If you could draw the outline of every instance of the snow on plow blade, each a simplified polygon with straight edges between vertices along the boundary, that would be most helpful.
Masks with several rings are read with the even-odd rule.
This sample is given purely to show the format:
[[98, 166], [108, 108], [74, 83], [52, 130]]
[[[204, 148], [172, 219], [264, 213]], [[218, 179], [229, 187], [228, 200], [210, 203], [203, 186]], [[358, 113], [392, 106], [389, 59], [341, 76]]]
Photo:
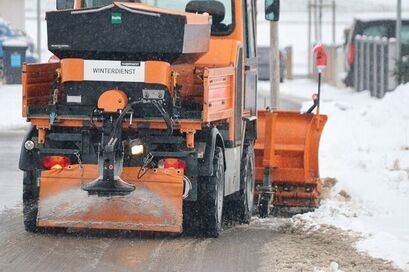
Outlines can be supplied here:
[[[121, 178], [136, 187], [135, 191], [125, 196], [100, 197], [95, 195], [90, 195], [85, 191], [81, 189], [81, 172], [79, 166], [74, 166], [59, 170], [43, 171], [40, 180], [40, 193], [38, 219], [37, 224], [41, 227], [54, 227], [90, 229], [131, 230], [140, 231], [182, 233], [182, 217], [183, 171], [171, 169], [150, 169], [139, 179], [137, 178], [140, 168], [136, 167], [128, 167], [124, 168]], [[98, 175], [97, 165], [85, 165], [83, 173], [83, 179], [86, 183], [96, 179]]]
[[306, 114], [296, 112], [274, 111], [270, 112], [266, 111], [258, 111], [258, 133], [259, 137], [256, 144], [256, 179], [258, 183], [262, 183], [263, 179], [264, 168], [268, 167], [272, 169], [272, 184], [277, 190], [274, 195], [273, 206], [290, 207], [318, 207], [321, 189], [321, 185], [319, 179], [319, 147], [321, 135], [328, 118], [324, 115]]

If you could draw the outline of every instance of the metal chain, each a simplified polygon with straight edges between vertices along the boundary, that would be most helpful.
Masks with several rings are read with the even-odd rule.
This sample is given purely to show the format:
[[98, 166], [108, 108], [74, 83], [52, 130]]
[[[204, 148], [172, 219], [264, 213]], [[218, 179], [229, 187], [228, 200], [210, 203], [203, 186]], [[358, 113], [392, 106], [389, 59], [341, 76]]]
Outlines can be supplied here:
[[149, 164], [153, 161], [154, 157], [152, 154], [153, 153], [150, 153], [146, 155], [143, 160], [144, 164], [141, 169], [140, 169], [138, 173], [137, 178], [140, 179], [147, 173], [147, 171]]

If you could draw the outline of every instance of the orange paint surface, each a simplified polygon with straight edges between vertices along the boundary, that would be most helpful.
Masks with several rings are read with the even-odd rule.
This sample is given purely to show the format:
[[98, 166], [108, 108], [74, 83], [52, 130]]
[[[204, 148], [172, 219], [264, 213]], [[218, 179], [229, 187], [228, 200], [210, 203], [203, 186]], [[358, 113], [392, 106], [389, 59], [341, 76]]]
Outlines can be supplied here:
[[[321, 135], [327, 121], [327, 116], [323, 115], [308, 114], [304, 114], [296, 112], [274, 111], [270, 112], [264, 111], [259, 111], [257, 124], [259, 137], [256, 143], [256, 180], [261, 184], [264, 174], [264, 168], [268, 167], [272, 169], [272, 184], [278, 187], [277, 193], [276, 191], [274, 204], [284, 206], [304, 206], [299, 203], [305, 203], [302, 199], [310, 199], [317, 207], [320, 191], [319, 168], [319, 147]], [[305, 188], [311, 188], [310, 192], [305, 191]], [[291, 189], [286, 191], [283, 186]]]
[[[120, 178], [136, 187], [135, 191], [125, 196], [101, 197], [90, 195], [81, 189], [81, 172], [78, 164], [74, 166], [60, 170], [43, 171], [40, 180], [40, 194], [38, 220], [38, 225], [42, 227], [58, 227], [96, 229], [108, 229], [165, 232], [182, 233], [182, 210], [183, 178], [184, 174], [182, 170], [164, 169], [150, 169], [138, 180], [139, 167], [125, 167]], [[85, 165], [83, 176], [84, 185], [94, 180], [98, 177], [97, 165]]]
[[119, 90], [110, 90], [105, 92], [99, 97], [98, 102], [98, 109], [100, 109], [106, 112], [112, 113], [116, 113], [120, 110], [124, 110], [126, 107], [128, 103], [128, 98], [126, 94], [123, 91]]

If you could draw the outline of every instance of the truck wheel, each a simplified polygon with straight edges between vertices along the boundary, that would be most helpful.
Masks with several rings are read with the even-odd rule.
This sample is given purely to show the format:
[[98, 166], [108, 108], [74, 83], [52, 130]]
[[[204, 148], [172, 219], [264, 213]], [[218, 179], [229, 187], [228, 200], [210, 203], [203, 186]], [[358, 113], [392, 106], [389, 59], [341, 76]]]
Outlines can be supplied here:
[[209, 177], [203, 177], [200, 182], [199, 193], [200, 211], [202, 219], [202, 234], [209, 237], [216, 238], [219, 236], [222, 230], [223, 218], [224, 185], [225, 181], [225, 176], [223, 152], [220, 147], [216, 147], [213, 164], [214, 172], [213, 176]]
[[252, 144], [244, 146], [243, 157], [241, 164], [241, 180], [242, 188], [240, 192], [240, 196], [237, 205], [239, 220], [240, 223], [245, 224], [249, 224], [251, 219], [254, 201], [255, 181], [255, 163], [254, 146]]
[[35, 174], [31, 171], [24, 172], [23, 185], [23, 212], [25, 231], [35, 233], [39, 231], [37, 224], [38, 205], [39, 191], [36, 182]]

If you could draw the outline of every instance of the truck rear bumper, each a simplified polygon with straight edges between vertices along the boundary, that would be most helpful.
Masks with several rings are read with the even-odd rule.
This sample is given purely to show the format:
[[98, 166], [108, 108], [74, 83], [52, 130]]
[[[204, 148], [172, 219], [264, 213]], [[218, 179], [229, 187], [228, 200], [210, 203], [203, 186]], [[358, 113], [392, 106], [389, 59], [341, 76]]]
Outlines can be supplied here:
[[[125, 167], [120, 178], [136, 187], [135, 191], [125, 196], [100, 197], [95, 195], [90, 195], [82, 189], [81, 180], [86, 184], [98, 177], [97, 165], [86, 165], [82, 174], [79, 166], [75, 165], [64, 169], [58, 170], [43, 171], [40, 180], [40, 193], [37, 225], [41, 227], [55, 227], [83, 229], [99, 229], [143, 231], [181, 233], [183, 218], [182, 210], [183, 200], [183, 171], [170, 169], [150, 169], [143, 175], [138, 167]], [[138, 178], [138, 174], [143, 177]]]

